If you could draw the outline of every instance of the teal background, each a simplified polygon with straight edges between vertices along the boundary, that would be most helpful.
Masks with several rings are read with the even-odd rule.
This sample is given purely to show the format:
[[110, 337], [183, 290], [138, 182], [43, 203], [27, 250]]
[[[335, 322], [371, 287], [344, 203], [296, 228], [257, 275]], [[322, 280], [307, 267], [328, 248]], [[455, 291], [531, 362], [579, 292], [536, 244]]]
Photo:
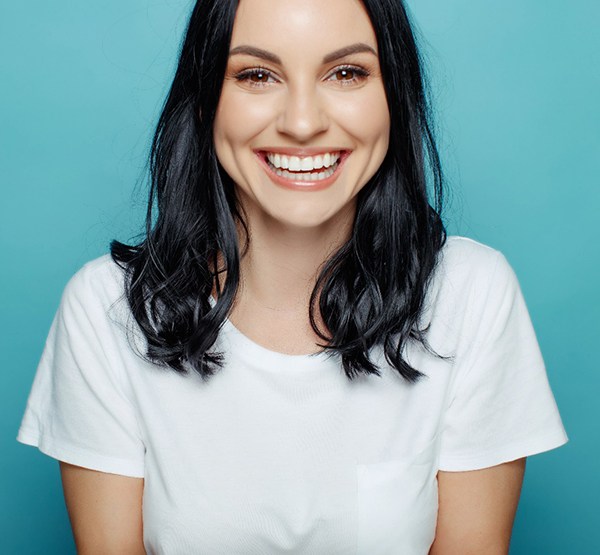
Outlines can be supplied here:
[[[424, 37], [437, 109], [440, 139], [452, 193], [447, 219], [451, 231], [467, 235], [504, 251], [518, 274], [547, 363], [549, 377], [571, 442], [564, 447], [529, 459], [521, 501], [515, 525], [511, 555], [600, 553], [598, 498], [600, 494], [600, 412], [597, 401], [600, 383], [597, 360], [600, 269], [598, 244], [600, 91], [600, 5], [597, 1], [511, 0], [414, 0], [410, 3]], [[147, 146], [174, 67], [176, 51], [191, 4], [184, 1], [112, 0], [81, 2], [35, 0], [0, 4], [0, 242], [2, 255], [0, 278], [0, 332], [2, 367], [0, 390], [0, 553], [74, 553], [56, 462], [14, 440], [47, 331], [66, 281], [85, 261], [105, 253], [111, 238], [128, 239], [140, 231], [145, 201], [144, 169]]]

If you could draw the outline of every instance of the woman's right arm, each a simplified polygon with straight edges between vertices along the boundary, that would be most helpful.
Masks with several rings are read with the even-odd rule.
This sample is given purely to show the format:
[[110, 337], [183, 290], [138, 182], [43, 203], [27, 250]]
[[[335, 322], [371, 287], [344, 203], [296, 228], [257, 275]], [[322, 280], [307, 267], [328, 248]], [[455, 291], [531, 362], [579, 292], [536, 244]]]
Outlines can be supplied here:
[[60, 466], [64, 494], [78, 555], [145, 555], [143, 543], [142, 511], [143, 479], [101, 472], [69, 464], [61, 461]]

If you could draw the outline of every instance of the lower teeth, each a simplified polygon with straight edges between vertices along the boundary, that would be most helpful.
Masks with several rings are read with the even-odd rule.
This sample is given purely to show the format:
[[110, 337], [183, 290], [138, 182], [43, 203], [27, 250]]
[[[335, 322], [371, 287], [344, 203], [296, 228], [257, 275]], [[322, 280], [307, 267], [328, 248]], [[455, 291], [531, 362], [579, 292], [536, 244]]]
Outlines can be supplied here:
[[318, 172], [291, 172], [277, 168], [268, 162], [269, 167], [279, 176], [290, 180], [311, 182], [323, 180], [331, 176], [340, 164], [337, 162], [325, 170]]

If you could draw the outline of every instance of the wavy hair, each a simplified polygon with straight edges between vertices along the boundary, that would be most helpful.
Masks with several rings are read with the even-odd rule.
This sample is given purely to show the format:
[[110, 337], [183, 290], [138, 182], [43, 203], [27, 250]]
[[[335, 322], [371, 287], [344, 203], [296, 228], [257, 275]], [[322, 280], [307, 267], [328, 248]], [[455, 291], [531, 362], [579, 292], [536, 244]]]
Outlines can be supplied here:
[[[212, 130], [226, 67], [237, 0], [197, 0], [183, 40], [177, 70], [161, 113], [150, 151], [151, 182], [144, 239], [132, 246], [113, 240], [110, 254], [124, 270], [126, 297], [134, 317], [146, 339], [146, 359], [185, 374], [192, 368], [206, 380], [224, 365], [224, 356], [213, 348], [221, 328], [233, 306], [240, 281], [240, 261], [249, 240], [248, 227], [235, 194], [235, 184], [218, 163], [213, 142]], [[362, 0], [377, 36], [380, 63], [391, 119], [389, 148], [381, 167], [359, 193], [354, 223], [350, 237], [322, 266], [308, 306], [311, 326], [324, 343], [321, 348], [340, 355], [345, 374], [351, 380], [360, 374], [381, 374], [368, 355], [374, 346], [381, 345], [388, 363], [408, 382], [415, 382], [424, 375], [402, 356], [408, 341], [416, 341], [430, 349], [419, 321], [429, 283], [447, 233], [441, 220], [443, 177], [431, 123], [422, 63], [406, 8], [401, 0]], [[319, 330], [315, 316], [317, 308], [330, 334]], [[245, 245], [240, 249], [237, 229], [244, 231]], [[218, 300], [211, 304], [213, 283], [217, 286]], [[227, 275], [222, 289], [217, 275], [225, 270]]]

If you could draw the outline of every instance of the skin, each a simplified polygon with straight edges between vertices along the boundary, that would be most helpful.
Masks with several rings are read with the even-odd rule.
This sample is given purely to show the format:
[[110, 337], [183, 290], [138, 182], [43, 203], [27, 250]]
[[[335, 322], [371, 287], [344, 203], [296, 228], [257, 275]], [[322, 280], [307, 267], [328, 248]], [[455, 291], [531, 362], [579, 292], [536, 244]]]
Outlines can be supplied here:
[[96, 471], [60, 462], [63, 490], [78, 555], [144, 555], [142, 519], [142, 500], [144, 480]]
[[438, 472], [439, 506], [435, 540], [430, 551], [430, 555], [508, 555], [510, 539], [525, 471], [526, 459], [523, 458], [480, 470], [460, 472]]
[[[236, 17], [230, 51], [248, 45], [274, 54], [280, 58], [278, 64], [247, 53], [230, 55], [214, 128], [214, 139], [219, 162], [233, 179], [251, 230], [250, 250], [242, 261], [242, 280], [239, 296], [230, 318], [234, 325], [252, 340], [272, 350], [290, 354], [314, 353], [318, 340], [308, 322], [308, 302], [320, 265], [350, 233], [358, 193], [378, 168], [387, 152], [390, 120], [377, 56], [364, 51], [324, 63], [323, 58], [342, 47], [358, 43], [377, 50], [376, 38], [366, 12], [358, 0], [277, 0], [241, 0]], [[438, 473], [439, 499], [438, 526], [430, 555], [506, 555], [525, 468], [525, 458], [478, 471]], [[142, 538], [142, 504], [143, 480], [93, 471], [61, 463], [64, 492], [79, 554], [144, 554]], [[256, 149], [282, 148], [320, 147], [325, 151], [344, 149], [352, 151], [334, 184], [321, 191], [293, 191], [274, 184], [256, 159]], [[339, 67], [349, 65], [365, 70], [369, 76], [361, 79]], [[243, 80], [236, 78], [244, 70], [262, 68], [264, 74]]]
[[[340, 48], [359, 43], [377, 51], [377, 41], [369, 19], [357, 0], [336, 0], [331, 2], [282, 0], [275, 3], [265, 0], [247, 0], [241, 2], [236, 15], [230, 52], [248, 45], [276, 54], [281, 64], [244, 53], [230, 56], [214, 126], [215, 147], [220, 163], [237, 185], [237, 192], [251, 228], [250, 250], [243, 260], [241, 290], [229, 319], [249, 338], [270, 349], [291, 354], [316, 352], [318, 339], [309, 325], [307, 307], [319, 267], [350, 232], [358, 193], [383, 162], [389, 143], [389, 114], [377, 56], [371, 52], [360, 52], [323, 63], [323, 58]], [[336, 182], [325, 190], [313, 192], [287, 190], [273, 183], [256, 159], [255, 149], [318, 147], [324, 152], [342, 149], [352, 150]], [[253, 67], [267, 70], [261, 78], [238, 80], [235, 76]], [[366, 79], [355, 73], [345, 74], [339, 68], [352, 66], [370, 73]], [[277, 327], [258, 329], [256, 321], [273, 321], [274, 311], [277, 315]]]

